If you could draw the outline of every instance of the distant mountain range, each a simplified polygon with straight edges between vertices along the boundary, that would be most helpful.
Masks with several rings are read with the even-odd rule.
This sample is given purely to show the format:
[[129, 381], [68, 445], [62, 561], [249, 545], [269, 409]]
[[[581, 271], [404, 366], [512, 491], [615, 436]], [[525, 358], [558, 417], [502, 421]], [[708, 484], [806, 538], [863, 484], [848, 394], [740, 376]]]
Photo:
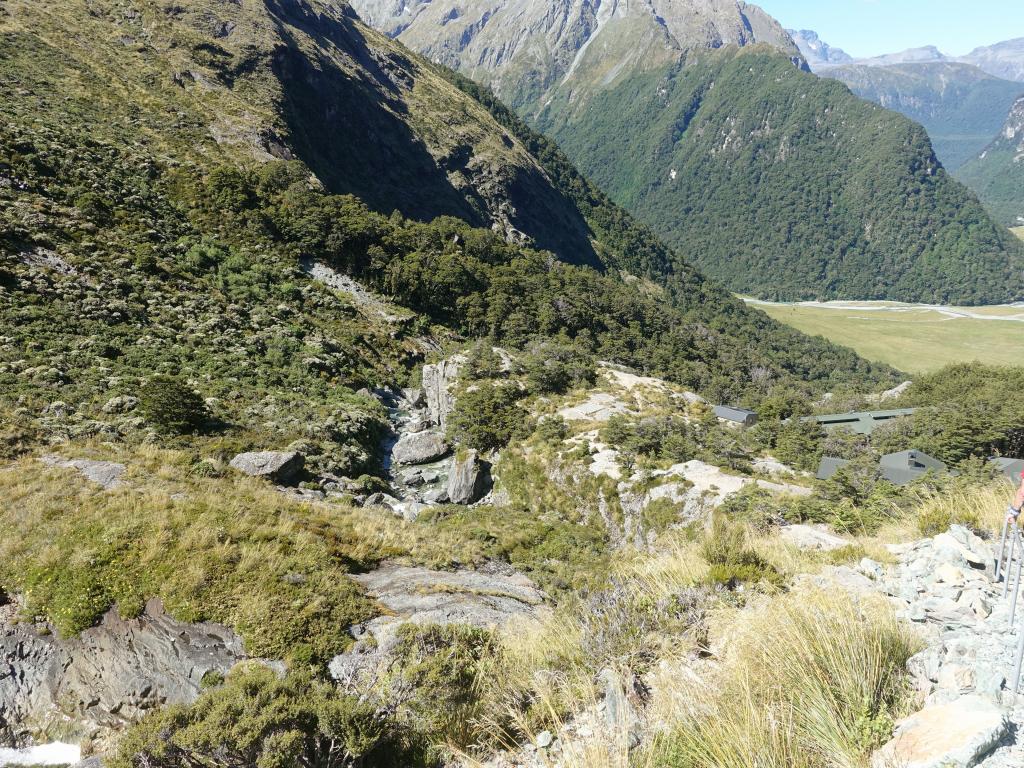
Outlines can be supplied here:
[[817, 71], [822, 68], [841, 65], [853, 62], [854, 58], [841, 49], [832, 47], [821, 39], [816, 32], [809, 30], [787, 30], [790, 35], [807, 61], [812, 70]]
[[901, 113], [926, 127], [938, 157], [945, 167], [977, 193], [990, 212], [1004, 225], [1019, 226], [1024, 215], [1024, 151], [1021, 140], [1021, 97], [1024, 93], [1024, 37], [980, 48], [963, 57], [949, 57], [932, 45], [898, 53], [856, 60], [821, 40], [814, 31], [793, 32], [793, 38], [816, 74], [842, 81], [859, 96]]
[[817, 51], [803, 51], [775, 20], [755, 6], [729, 0], [602, 0], [354, 0], [353, 7], [371, 23], [436, 61], [455, 68], [493, 90], [533, 126], [548, 135], [615, 200], [652, 226], [667, 242], [734, 291], [775, 299], [845, 298], [982, 303], [1005, 301], [1018, 295], [1015, 281], [1024, 259], [1019, 242], [990, 218], [975, 198], [942, 169], [923, 129], [906, 119], [857, 99], [845, 87], [810, 75], [807, 60], [813, 55], [838, 61], [843, 55], [818, 41]]
[[526, 115], [536, 115], [550, 100], [570, 91], [578, 103], [623, 76], [658, 71], [689, 52], [764, 43], [799, 59], [799, 50], [780, 24], [758, 7], [733, 0], [650, 0], [646, 2], [558, 0], [354, 0], [353, 7], [369, 23], [435, 61], [488, 85], [503, 101]]
[[1011, 107], [1024, 90], [1024, 84], [995, 77], [970, 64], [949, 61], [880, 65], [850, 64], [819, 70], [820, 75], [842, 81], [859, 96], [901, 113], [920, 123], [927, 129], [938, 157], [945, 167], [954, 172], [982, 151], [1001, 128]]
[[1024, 38], [1017, 38], [977, 48], [965, 56], [956, 57], [947, 55], [933, 45], [908, 49], [900, 52], [865, 58], [854, 58], [842, 50], [833, 48], [823, 41], [816, 32], [805, 30], [799, 31], [787, 30], [814, 71], [850, 64], [879, 67], [907, 64], [942, 63], [959, 63], [973, 65], [994, 77], [1024, 82]]

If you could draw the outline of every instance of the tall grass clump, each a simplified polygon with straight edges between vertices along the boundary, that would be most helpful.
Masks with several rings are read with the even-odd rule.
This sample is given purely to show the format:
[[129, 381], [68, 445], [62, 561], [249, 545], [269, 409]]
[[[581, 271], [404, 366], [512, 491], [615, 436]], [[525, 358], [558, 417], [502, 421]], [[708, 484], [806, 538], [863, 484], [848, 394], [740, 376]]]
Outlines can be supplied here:
[[999, 531], [1003, 522], [1006, 507], [1012, 495], [1012, 488], [1006, 482], [996, 482], [985, 485], [953, 486], [939, 491], [922, 494], [916, 509], [916, 524], [920, 535], [934, 536], [947, 530], [951, 525], [960, 524], [982, 533], [991, 533]]
[[895, 719], [908, 707], [909, 696], [904, 669], [908, 659], [921, 648], [915, 634], [900, 624], [885, 603], [807, 590], [774, 598], [736, 621], [731, 639], [723, 655], [719, 679], [696, 693], [696, 702], [650, 749], [654, 764], [684, 768], [853, 768], [863, 765], [866, 756], [890, 737]]

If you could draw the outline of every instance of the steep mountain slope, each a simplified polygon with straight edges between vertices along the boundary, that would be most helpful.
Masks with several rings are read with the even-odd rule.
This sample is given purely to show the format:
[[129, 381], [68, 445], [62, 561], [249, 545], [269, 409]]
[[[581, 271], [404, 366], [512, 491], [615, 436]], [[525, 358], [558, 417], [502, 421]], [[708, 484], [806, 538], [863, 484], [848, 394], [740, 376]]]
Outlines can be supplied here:
[[976, 191], [984, 203], [1004, 224], [1013, 227], [1024, 225], [1024, 96], [1013, 105], [1000, 134], [980, 155], [963, 166], [959, 172], [960, 177]]
[[[572, 18], [569, 5], [441, 0], [410, 14], [380, 20], [381, 4], [360, 0], [355, 4], [404, 41], [505, 93], [532, 124], [552, 137], [612, 198], [652, 226], [666, 241], [733, 290], [770, 298], [888, 298], [912, 301], [997, 302], [1019, 298], [1024, 290], [1019, 278], [1024, 252], [939, 165], [923, 130], [901, 117], [867, 105], [836, 84], [819, 80], [793, 66], [793, 42], [769, 17], [745, 4], [680, 2], [662, 26], [654, 3], [596, 4], [593, 17]], [[561, 64], [534, 56], [530, 47], [508, 37], [514, 29], [556, 30]], [[715, 29], [766, 29], [754, 35], [706, 35], [708, 13], [716, 20]], [[651, 29], [671, 33], [673, 42], [650, 34]]]
[[811, 68], [814, 71], [832, 66], [838, 66], [853, 62], [853, 57], [841, 49], [833, 47], [821, 39], [817, 33], [811, 30], [787, 30]]
[[799, 56], [796, 46], [778, 23], [756, 6], [733, 0], [597, 0], [445, 0], [436, 3], [429, 0], [356, 0], [352, 6], [370, 23], [431, 58], [491, 87], [501, 99], [526, 115], [534, 114], [556, 93], [571, 91], [581, 101], [623, 73], [657, 70], [689, 51], [719, 48], [724, 45], [745, 45], [762, 42]]
[[[556, 101], [542, 115], [540, 123], [617, 200], [649, 222], [666, 240], [736, 291], [785, 300], [815, 298], [884, 298], [947, 303], [990, 303], [1021, 297], [1022, 251], [1006, 231], [995, 225], [971, 194], [941, 169], [921, 128], [902, 117], [855, 98], [842, 85], [799, 72], [784, 58], [767, 51], [732, 49], [665, 73], [661, 78], [635, 77], [603, 92], [582, 118], [564, 118], [571, 108]], [[629, 164], [623, 165], [622, 151], [612, 138], [630, 135]]]
[[1005, 121], [1007, 111], [1024, 91], [1024, 84], [990, 76], [974, 65], [950, 62], [878, 66], [852, 64], [828, 67], [820, 72], [822, 76], [840, 80], [859, 96], [905, 115], [926, 127], [938, 158], [947, 169], [953, 171], [981, 152]]
[[[354, 394], [367, 384], [402, 384], [424, 357], [441, 345], [483, 336], [513, 347], [560, 334], [602, 357], [660, 373], [727, 400], [755, 395], [781, 380], [851, 381], [888, 375], [839, 350], [784, 328], [714, 287], [593, 188], [551, 147], [532, 134], [504, 127], [445, 73], [359, 23], [347, 7], [320, 3], [193, 3], [186, 9], [149, 0], [130, 3], [84, 1], [59, 4], [7, 3], [0, 19], [0, 326], [0, 413], [19, 425], [3, 435], [14, 446], [43, 435], [145, 433], [145, 424], [115, 426], [107, 400], [132, 394], [153, 372], [180, 375], [218, 402], [216, 416], [238, 432], [230, 439], [238, 448], [310, 440], [313, 461], [341, 472], [373, 468], [382, 421], [379, 409]], [[356, 284], [340, 298], [313, 278], [315, 261], [362, 281], [401, 307], [362, 301]]]

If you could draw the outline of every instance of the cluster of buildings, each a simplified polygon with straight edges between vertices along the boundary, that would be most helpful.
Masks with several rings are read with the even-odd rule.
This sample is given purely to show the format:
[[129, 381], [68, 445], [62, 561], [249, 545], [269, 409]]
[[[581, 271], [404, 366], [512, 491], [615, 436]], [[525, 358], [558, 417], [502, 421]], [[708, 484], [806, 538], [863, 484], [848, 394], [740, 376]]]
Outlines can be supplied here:
[[[939, 474], [956, 474], [945, 463], [921, 451], [907, 450], [882, 456], [878, 462], [882, 477], [897, 486], [909, 485], [929, 472]], [[859, 435], [870, 436], [879, 426], [897, 419], [913, 415], [916, 408], [855, 412], [805, 417], [805, 421], [817, 422], [826, 431], [845, 429]], [[754, 426], [758, 420], [757, 412], [730, 406], [714, 406], [715, 415], [724, 422], [746, 427]], [[990, 461], [1004, 476], [1017, 483], [1024, 472], [1024, 459], [994, 458]], [[844, 459], [826, 456], [822, 458], [816, 477], [821, 480], [829, 479], [850, 462]]]

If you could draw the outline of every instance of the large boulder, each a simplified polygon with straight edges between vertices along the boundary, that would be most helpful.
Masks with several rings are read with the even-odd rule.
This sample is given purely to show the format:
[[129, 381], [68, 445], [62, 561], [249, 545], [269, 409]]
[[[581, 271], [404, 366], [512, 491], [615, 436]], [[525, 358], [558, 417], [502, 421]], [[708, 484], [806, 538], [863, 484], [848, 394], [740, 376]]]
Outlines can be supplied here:
[[126, 466], [119, 463], [81, 459], [68, 460], [58, 456], [48, 455], [39, 459], [44, 463], [50, 466], [73, 469], [91, 482], [98, 484], [106, 490], [112, 490], [121, 486], [121, 478], [126, 470]]
[[392, 452], [393, 461], [398, 464], [415, 465], [429, 463], [444, 457], [450, 450], [442, 432], [438, 430], [428, 430], [421, 432], [404, 434], [393, 447]]
[[462, 368], [468, 360], [464, 355], [457, 355], [450, 358], [431, 365], [424, 366], [422, 377], [422, 388], [430, 419], [444, 430], [447, 426], [447, 420], [454, 407], [455, 401], [454, 390]]
[[278, 483], [286, 483], [294, 479], [297, 474], [304, 468], [304, 455], [294, 451], [268, 451], [266, 452], [250, 452], [237, 455], [230, 462], [231, 467], [247, 475], [255, 477], [264, 477]]
[[449, 475], [447, 490], [449, 501], [454, 504], [466, 505], [471, 504], [479, 500], [489, 492], [492, 484], [490, 469], [490, 464], [481, 460], [477, 451], [470, 450], [456, 457]]
[[62, 735], [89, 735], [96, 731], [115, 731], [137, 721], [155, 707], [175, 703], [190, 703], [198, 697], [203, 677], [208, 673], [226, 674], [245, 655], [241, 639], [229, 628], [212, 623], [182, 624], [166, 614], [159, 600], [151, 600], [139, 618], [123, 620], [115, 609], [108, 612], [100, 625], [83, 631], [77, 637], [62, 639], [19, 620], [17, 605], [0, 606], [0, 668], [7, 672], [0, 676], [0, 741], [21, 743], [29, 733], [44, 733], [52, 727]]
[[1008, 720], [1003, 710], [989, 699], [975, 695], [964, 695], [951, 702], [925, 708], [901, 723], [891, 741], [874, 754], [872, 761], [873, 768], [974, 768], [1007, 737], [1009, 730]]

